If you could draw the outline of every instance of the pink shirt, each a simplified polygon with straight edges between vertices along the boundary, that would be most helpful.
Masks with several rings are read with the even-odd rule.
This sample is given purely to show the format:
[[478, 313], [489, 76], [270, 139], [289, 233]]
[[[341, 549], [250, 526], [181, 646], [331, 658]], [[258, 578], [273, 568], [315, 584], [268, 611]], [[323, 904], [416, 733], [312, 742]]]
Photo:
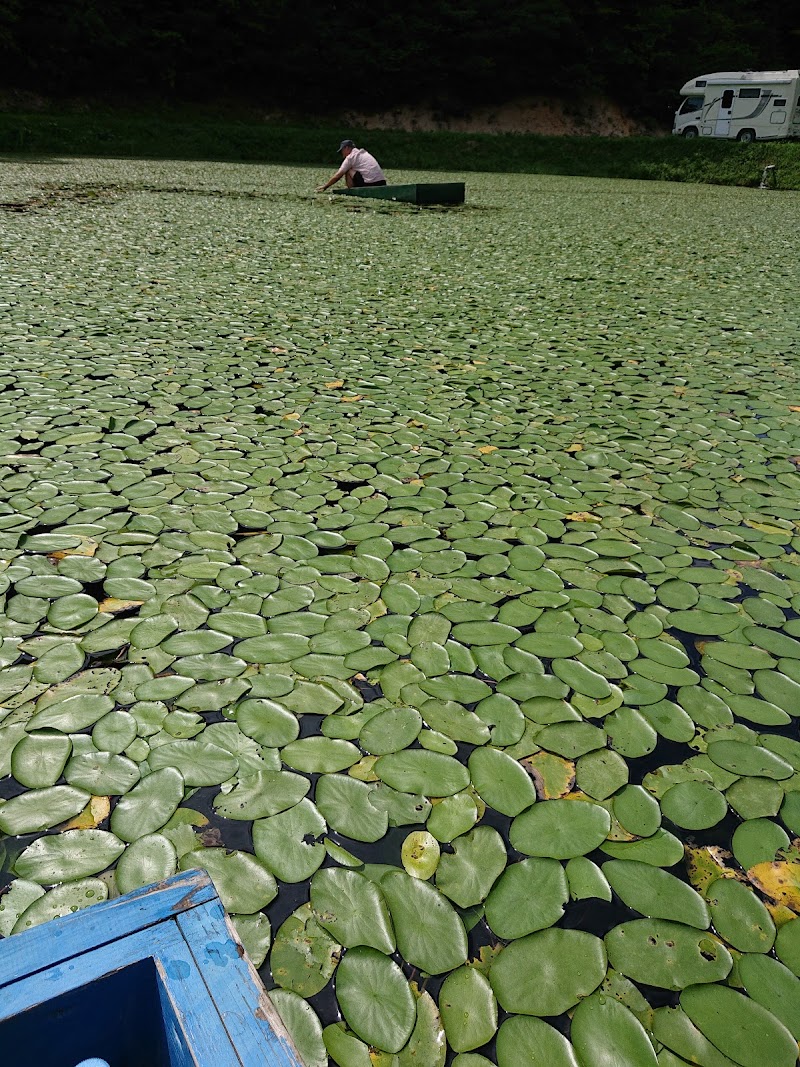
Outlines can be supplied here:
[[366, 150], [354, 147], [344, 159], [335, 177], [340, 178], [347, 173], [359, 172], [366, 184], [385, 180], [385, 176], [376, 159]]

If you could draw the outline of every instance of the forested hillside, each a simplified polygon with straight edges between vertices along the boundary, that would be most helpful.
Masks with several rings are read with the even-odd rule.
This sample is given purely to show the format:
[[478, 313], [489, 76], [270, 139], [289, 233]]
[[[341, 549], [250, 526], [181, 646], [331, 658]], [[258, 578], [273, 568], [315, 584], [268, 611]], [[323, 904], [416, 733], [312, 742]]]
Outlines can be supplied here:
[[656, 3], [635, 0], [420, 0], [387, 6], [361, 0], [166, 0], [154, 6], [141, 0], [49, 0], [36, 4], [21, 0], [0, 0], [0, 89], [33, 91], [51, 97], [97, 96], [187, 102], [239, 101], [258, 106], [301, 107], [321, 113], [341, 103], [362, 108], [430, 103], [450, 113], [477, 103], [498, 103], [521, 95], [569, 98], [605, 94], [636, 115], [662, 115], [680, 85], [692, 75], [716, 69], [797, 67], [800, 55], [800, 25], [786, 25], [785, 10], [751, 0], [666, 0]]

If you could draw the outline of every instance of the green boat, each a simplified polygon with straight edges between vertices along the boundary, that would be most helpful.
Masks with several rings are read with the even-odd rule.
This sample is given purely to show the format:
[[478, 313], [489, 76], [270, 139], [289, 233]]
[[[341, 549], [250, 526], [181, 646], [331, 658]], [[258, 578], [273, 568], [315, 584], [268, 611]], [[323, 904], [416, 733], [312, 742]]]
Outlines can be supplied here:
[[439, 205], [462, 204], [465, 200], [465, 183], [424, 183], [378, 186], [365, 186], [333, 190], [337, 194], [401, 202], [418, 205]]

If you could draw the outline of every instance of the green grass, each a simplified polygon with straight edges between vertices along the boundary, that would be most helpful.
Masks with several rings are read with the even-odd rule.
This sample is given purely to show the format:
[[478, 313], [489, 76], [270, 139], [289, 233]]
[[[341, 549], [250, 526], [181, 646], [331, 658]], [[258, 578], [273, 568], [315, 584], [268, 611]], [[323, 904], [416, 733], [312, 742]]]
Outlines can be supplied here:
[[779, 189], [800, 189], [800, 143], [759, 143], [747, 145], [724, 141], [685, 141], [670, 137], [549, 137], [517, 134], [411, 133], [400, 131], [360, 131], [340, 126], [294, 126], [190, 115], [179, 117], [112, 112], [108, 113], [0, 113], [0, 153], [7, 155], [46, 156], [57, 155], [243, 161], [333, 167], [336, 161], [335, 147], [343, 133], [356, 136], [377, 155], [389, 172], [400, 169], [540, 173], [746, 186], [758, 186], [765, 164], [776, 164]]

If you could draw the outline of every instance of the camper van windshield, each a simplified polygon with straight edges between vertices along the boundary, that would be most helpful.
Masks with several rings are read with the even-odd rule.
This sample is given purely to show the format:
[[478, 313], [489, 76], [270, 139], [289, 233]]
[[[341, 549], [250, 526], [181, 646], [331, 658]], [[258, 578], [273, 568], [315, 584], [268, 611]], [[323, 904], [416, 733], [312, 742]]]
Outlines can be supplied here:
[[704, 101], [704, 96], [690, 96], [685, 99], [679, 110], [679, 114], [683, 115], [698, 111], [702, 108]]

